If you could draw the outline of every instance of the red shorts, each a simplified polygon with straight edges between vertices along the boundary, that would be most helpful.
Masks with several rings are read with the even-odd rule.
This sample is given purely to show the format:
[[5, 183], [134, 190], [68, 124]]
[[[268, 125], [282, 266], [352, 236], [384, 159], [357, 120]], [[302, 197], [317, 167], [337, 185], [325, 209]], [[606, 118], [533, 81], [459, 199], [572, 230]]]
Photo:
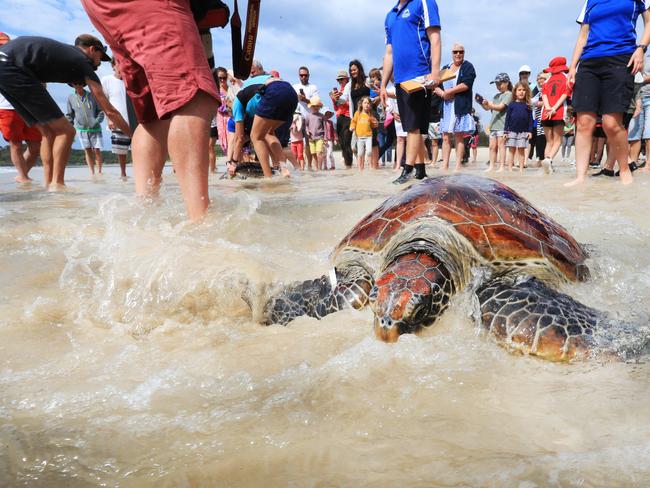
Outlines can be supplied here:
[[109, 45], [118, 64], [129, 95], [132, 99], [137, 117], [140, 122], [150, 122], [168, 117], [174, 111], [184, 106], [201, 90], [220, 101], [220, 96], [213, 78], [196, 24], [193, 18], [188, 0], [81, 0], [90, 19]]
[[292, 152], [296, 157], [299, 160], [304, 160], [304, 142], [302, 141], [293, 141], [295, 142], [291, 142], [291, 148]]
[[10, 110], [0, 109], [0, 131], [6, 141], [20, 142], [25, 141], [42, 141], [42, 135], [36, 126], [28, 127], [18, 113], [14, 110]]

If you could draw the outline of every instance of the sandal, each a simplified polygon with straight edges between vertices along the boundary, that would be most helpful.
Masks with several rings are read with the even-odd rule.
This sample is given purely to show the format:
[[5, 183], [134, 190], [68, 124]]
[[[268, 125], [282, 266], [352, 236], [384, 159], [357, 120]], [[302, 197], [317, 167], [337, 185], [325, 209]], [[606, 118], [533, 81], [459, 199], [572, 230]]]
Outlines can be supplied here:
[[[633, 162], [629, 163], [629, 168], [632, 173], [639, 169], [639, 166], [637, 166], [636, 162]], [[616, 178], [617, 177], [620, 176], [620, 170], [615, 173]]]
[[606, 168], [603, 168], [599, 171], [591, 175], [593, 177], [603, 176], [614, 177], [615, 175], [614, 171]]

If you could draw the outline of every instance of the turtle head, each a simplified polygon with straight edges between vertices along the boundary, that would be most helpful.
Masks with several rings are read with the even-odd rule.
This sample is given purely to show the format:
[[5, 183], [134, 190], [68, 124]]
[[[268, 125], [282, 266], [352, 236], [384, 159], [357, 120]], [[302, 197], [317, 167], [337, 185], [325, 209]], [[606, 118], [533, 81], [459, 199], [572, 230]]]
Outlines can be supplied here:
[[375, 317], [374, 327], [377, 337], [386, 342], [396, 342], [401, 334], [414, 333], [434, 323], [447, 306], [454, 287], [448, 271], [438, 259], [426, 253], [415, 252], [397, 257], [384, 271], [376, 281], [370, 298]]

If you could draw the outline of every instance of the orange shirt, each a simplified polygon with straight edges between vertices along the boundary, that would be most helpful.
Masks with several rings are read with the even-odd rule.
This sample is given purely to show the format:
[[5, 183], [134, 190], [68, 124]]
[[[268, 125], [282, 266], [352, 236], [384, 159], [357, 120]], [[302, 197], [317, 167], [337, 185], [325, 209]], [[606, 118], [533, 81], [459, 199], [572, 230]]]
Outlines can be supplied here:
[[350, 130], [354, 130], [355, 134], [359, 137], [372, 137], [372, 129], [377, 127], [378, 123], [376, 119], [370, 114], [361, 111], [357, 111], [354, 115], [354, 117], [350, 126]]

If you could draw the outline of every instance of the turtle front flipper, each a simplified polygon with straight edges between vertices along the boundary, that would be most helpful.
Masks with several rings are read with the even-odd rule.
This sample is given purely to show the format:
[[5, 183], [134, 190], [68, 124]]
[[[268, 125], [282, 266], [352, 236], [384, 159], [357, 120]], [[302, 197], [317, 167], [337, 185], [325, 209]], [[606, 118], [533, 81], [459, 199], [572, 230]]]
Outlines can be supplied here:
[[334, 276], [324, 275], [317, 279], [291, 284], [269, 299], [264, 308], [265, 323], [285, 325], [297, 317], [305, 315], [319, 319], [334, 312], [347, 308], [361, 309], [367, 305], [369, 297], [373, 284], [373, 279], [369, 272], [361, 266], [348, 266], [340, 270], [334, 270]]
[[489, 282], [477, 291], [483, 327], [493, 334], [501, 345], [512, 350], [553, 361], [567, 361], [586, 358], [594, 354], [596, 343], [594, 335], [595, 328], [607, 318], [604, 314], [580, 303], [568, 296], [550, 288], [536, 278], [530, 278], [518, 283], [514, 278], [503, 276]]

